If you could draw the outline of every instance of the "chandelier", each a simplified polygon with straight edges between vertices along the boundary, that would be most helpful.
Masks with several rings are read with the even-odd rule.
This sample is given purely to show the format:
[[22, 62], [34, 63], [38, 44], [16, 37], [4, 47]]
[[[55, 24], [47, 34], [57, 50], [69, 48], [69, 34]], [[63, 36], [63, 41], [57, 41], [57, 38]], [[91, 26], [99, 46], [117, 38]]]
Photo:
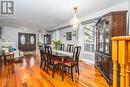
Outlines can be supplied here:
[[70, 22], [70, 25], [74, 28], [72, 29], [77, 30], [78, 29], [81, 22], [79, 19], [78, 14], [77, 16], [77, 12], [78, 8], [76, 7], [74, 7], [74, 15]]

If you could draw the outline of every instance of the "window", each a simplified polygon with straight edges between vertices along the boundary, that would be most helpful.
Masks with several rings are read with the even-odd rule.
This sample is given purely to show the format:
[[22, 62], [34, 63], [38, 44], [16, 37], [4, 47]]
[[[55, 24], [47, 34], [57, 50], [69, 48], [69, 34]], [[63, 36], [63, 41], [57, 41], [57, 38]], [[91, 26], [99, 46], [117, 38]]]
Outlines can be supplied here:
[[95, 36], [96, 38], [95, 33], [95, 22], [90, 22], [92, 23], [88, 23], [84, 25], [83, 24], [84, 32], [84, 51], [94, 52], [95, 50]]
[[43, 34], [42, 33], [38, 33], [38, 42], [44, 43], [43, 42]]
[[51, 35], [51, 42], [54, 40], [56, 40], [56, 31], [52, 31], [48, 33]]

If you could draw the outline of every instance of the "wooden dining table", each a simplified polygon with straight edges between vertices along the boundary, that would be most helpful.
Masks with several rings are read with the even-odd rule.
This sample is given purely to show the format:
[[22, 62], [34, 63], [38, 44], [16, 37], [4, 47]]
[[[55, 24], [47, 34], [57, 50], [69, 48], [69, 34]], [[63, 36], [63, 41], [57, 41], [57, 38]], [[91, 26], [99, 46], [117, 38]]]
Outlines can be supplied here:
[[4, 57], [4, 62], [6, 65], [7, 59], [8, 56], [10, 61], [11, 59], [13, 62], [14, 58], [14, 53], [12, 52], [7, 52], [9, 53], [0, 54], [1, 57]]
[[55, 50], [53, 49], [52, 51], [53, 55], [62, 56], [67, 56], [72, 57], [73, 55], [73, 53], [65, 51], [59, 50]]

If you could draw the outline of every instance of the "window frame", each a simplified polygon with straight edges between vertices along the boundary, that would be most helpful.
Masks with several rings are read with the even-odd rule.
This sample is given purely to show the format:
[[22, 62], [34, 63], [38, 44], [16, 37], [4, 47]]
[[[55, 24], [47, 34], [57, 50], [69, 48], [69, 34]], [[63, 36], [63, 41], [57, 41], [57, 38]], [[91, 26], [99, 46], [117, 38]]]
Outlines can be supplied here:
[[[95, 54], [95, 50], [96, 50], [96, 22], [97, 22], [98, 18], [93, 19], [84, 22], [84, 23], [82, 23], [82, 26], [83, 26], [83, 53], [91, 53], [91, 54]], [[90, 48], [90, 51], [85, 51], [85, 45], [86, 43], [89, 43], [89, 42], [85, 42], [85, 39], [84, 39], [85, 38], [85, 29], [84, 28], [85, 26], [87, 26], [87, 24], [91, 24], [91, 23], [94, 23], [95, 24], [93, 28], [93, 37], [94, 38], [92, 44], [94, 44], [94, 51], [92, 51], [92, 48]], [[90, 42], [91, 43], [91, 42]]]

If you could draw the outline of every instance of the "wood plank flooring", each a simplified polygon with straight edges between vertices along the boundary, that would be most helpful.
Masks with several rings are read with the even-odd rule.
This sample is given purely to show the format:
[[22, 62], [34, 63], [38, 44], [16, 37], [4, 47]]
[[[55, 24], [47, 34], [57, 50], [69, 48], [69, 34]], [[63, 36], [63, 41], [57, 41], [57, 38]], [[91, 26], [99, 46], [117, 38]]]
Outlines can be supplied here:
[[109, 87], [109, 86], [101, 75], [94, 66], [83, 63], [85, 62], [80, 62], [80, 73], [79, 77], [77, 73], [74, 74], [74, 83], [71, 79], [70, 75], [66, 73], [64, 81], [61, 80], [61, 76], [60, 76], [59, 72], [56, 72], [53, 79], [52, 77], [51, 79], [52, 71], [53, 70], [49, 70], [49, 73], [46, 73], [43, 69], [39, 67], [40, 65], [40, 58], [38, 53], [37, 53], [33, 55], [28, 55], [21, 59], [23, 60], [19, 61], [18, 61], [14, 63], [3, 64], [1, 60], [0, 63], [0, 87]]

